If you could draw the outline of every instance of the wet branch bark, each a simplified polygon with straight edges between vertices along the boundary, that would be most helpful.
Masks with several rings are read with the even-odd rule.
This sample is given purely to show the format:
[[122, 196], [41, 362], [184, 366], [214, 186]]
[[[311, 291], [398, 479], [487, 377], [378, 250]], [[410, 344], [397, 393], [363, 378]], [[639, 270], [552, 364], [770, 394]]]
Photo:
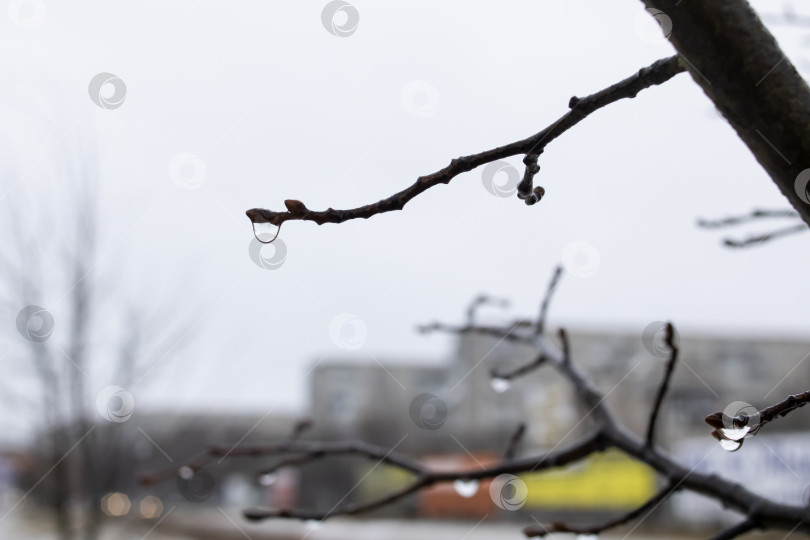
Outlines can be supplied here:
[[810, 205], [802, 200], [796, 187], [797, 176], [810, 165], [810, 88], [781, 50], [775, 39], [745, 0], [715, 0], [708, 2], [673, 0], [643, 0], [646, 6], [662, 11], [671, 21], [670, 41], [684, 61], [691, 76], [720, 111], [768, 174], [806, 223], [810, 224]]

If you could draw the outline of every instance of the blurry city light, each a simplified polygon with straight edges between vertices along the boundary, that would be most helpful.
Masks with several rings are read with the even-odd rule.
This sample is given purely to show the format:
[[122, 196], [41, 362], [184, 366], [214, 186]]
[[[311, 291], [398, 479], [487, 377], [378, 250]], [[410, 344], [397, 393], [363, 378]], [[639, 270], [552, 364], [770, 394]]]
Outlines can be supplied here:
[[129, 511], [131, 507], [131, 503], [127, 495], [122, 493], [108, 493], [101, 499], [101, 509], [107, 516], [118, 517], [126, 515]]
[[161, 500], [157, 497], [153, 495], [149, 495], [141, 500], [139, 507], [139, 512], [142, 518], [153, 519], [158, 517], [162, 514], [163, 508]]

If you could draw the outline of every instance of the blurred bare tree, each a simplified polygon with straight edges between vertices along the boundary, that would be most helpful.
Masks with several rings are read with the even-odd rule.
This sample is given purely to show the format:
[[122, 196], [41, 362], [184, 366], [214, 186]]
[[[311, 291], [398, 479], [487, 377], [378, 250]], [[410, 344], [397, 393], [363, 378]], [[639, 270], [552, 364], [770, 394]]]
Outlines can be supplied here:
[[[89, 157], [81, 154], [56, 167], [55, 179], [64, 192], [63, 198], [50, 193], [34, 193], [30, 186], [14, 184], [8, 176], [3, 214], [5, 235], [0, 243], [0, 283], [4, 292], [2, 307], [6, 320], [4, 337], [14, 345], [9, 356], [19, 369], [3, 378], [2, 394], [9, 405], [24, 414], [27, 432], [35, 434], [38, 468], [31, 472], [24, 498], [32, 497], [45, 503], [53, 512], [59, 539], [97, 539], [102, 521], [102, 497], [119, 482], [121, 475], [133, 474], [121, 425], [134, 413], [134, 391], [153, 367], [178, 352], [193, 328], [188, 319], [178, 318], [175, 305], [164, 298], [130, 300], [124, 299], [118, 277], [102, 270], [99, 235], [105, 230], [97, 203], [98, 175]], [[115, 382], [99, 389], [99, 380]]]

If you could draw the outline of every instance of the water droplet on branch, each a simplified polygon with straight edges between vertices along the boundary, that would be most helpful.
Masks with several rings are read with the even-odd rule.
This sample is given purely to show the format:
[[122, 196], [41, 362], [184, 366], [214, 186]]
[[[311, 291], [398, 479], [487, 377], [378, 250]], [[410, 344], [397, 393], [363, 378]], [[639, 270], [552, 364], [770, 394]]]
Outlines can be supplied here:
[[259, 483], [263, 486], [269, 486], [273, 484], [277, 481], [277, 475], [274, 473], [267, 473], [259, 476]]
[[498, 393], [502, 393], [508, 390], [511, 386], [511, 381], [507, 379], [500, 377], [495, 377], [490, 380], [490, 385], [494, 391]]
[[271, 243], [278, 237], [280, 230], [280, 226], [277, 226], [271, 223], [259, 223], [253, 222], [252, 225], [255, 238], [260, 242], [266, 244]]
[[479, 485], [479, 481], [475, 480], [463, 480], [459, 479], [454, 481], [453, 486], [456, 493], [462, 497], [466, 498], [470, 498], [474, 496], [478, 491]]
[[744, 438], [752, 429], [748, 426], [745, 426], [737, 428], [722, 428], [719, 430], [722, 436], [729, 440], [733, 441], [737, 441]]
[[743, 444], [742, 440], [737, 441], [737, 440], [722, 439], [719, 442], [722, 448], [727, 451], [733, 452], [739, 449]]

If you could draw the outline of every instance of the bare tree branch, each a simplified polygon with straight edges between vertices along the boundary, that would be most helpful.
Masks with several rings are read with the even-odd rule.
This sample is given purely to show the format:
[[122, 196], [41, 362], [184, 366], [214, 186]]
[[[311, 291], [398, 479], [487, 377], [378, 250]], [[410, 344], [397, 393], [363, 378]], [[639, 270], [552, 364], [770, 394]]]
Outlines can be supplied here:
[[[697, 223], [698, 227], [708, 229], [726, 228], [750, 222], [755, 222], [772, 218], [786, 218], [800, 221], [801, 217], [798, 212], [791, 210], [754, 210], [749, 213], [715, 220], [699, 219]], [[807, 224], [802, 223], [766, 233], [754, 235], [742, 240], [738, 240], [730, 238], [724, 238], [723, 243], [726, 247], [741, 248], [756, 246], [775, 239], [808, 230]]]
[[285, 201], [286, 213], [257, 208], [245, 212], [253, 224], [269, 223], [279, 227], [285, 222], [294, 220], [311, 221], [321, 225], [325, 223], [341, 223], [348, 220], [361, 218], [365, 219], [381, 213], [401, 210], [410, 201], [429, 189], [441, 184], [447, 184], [458, 175], [490, 162], [519, 154], [526, 154], [533, 157], [527, 159], [527, 173], [519, 189], [520, 196], [529, 202], [533, 192], [539, 200], [542, 190], [532, 191], [529, 184], [535, 173], [537, 157], [548, 144], [597, 110], [621, 99], [634, 97], [642, 90], [654, 85], [660, 85], [686, 69], [676, 55], [658, 61], [640, 70], [635, 74], [605, 89], [583, 98], [572, 97], [569, 103], [570, 110], [553, 124], [528, 138], [486, 151], [453, 159], [448, 166], [431, 174], [419, 177], [413, 185], [389, 197], [372, 204], [353, 209], [341, 210], [330, 208], [324, 211], [309, 210], [301, 201], [293, 200]]
[[[688, 490], [722, 502], [728, 507], [747, 516], [744, 523], [723, 533], [729, 538], [756, 527], [810, 532], [810, 517], [804, 507], [781, 504], [752, 492], [741, 485], [716, 475], [703, 473], [686, 467], [654, 445], [652, 437], [641, 438], [628, 430], [614, 416], [599, 389], [569, 358], [570, 351], [566, 334], [561, 331], [562, 349], [557, 348], [542, 336], [535, 336], [532, 325], [513, 325], [503, 328], [470, 326], [458, 327], [434, 324], [429, 329], [461, 333], [469, 332], [482, 333], [503, 339], [511, 338], [536, 347], [550, 365], [568, 380], [596, 427], [588, 435], [566, 449], [516, 458], [514, 449], [523, 429], [518, 429], [510, 442], [505, 459], [496, 465], [480, 468], [436, 471], [390, 448], [381, 447], [358, 441], [337, 442], [289, 440], [270, 444], [232, 447], [214, 447], [185, 466], [200, 467], [212, 459], [236, 456], [255, 457], [295, 454], [281, 462], [288, 465], [300, 465], [338, 455], [353, 455], [372, 459], [412, 474], [413, 478], [409, 484], [397, 490], [358, 504], [342, 504], [329, 511], [288, 508], [261, 508], [246, 510], [245, 517], [256, 520], [268, 518], [324, 519], [339, 515], [354, 515], [380, 508], [439, 482], [480, 480], [495, 477], [501, 474], [517, 474], [554, 468], [573, 463], [609, 448], [615, 448], [653, 468], [665, 481], [667, 487], [645, 504], [633, 511], [599, 525], [580, 527], [557, 524], [541, 529], [528, 528], [529, 532], [539, 535], [554, 531], [588, 531], [603, 530], [629, 521], [652, 509], [675, 490]], [[660, 408], [678, 353], [674, 338], [674, 328], [669, 324], [666, 340], [672, 354], [657, 396], [655, 408]], [[763, 412], [766, 418], [772, 418], [798, 408], [810, 398], [809, 393], [793, 396]], [[146, 477], [143, 481], [152, 482], [170, 478], [177, 474], [182, 465]]]
[[629, 522], [643, 515], [651, 512], [665, 500], [677, 487], [671, 483], [663, 489], [645, 503], [637, 508], [631, 511], [599, 524], [586, 526], [573, 526], [560, 522], [554, 522], [548, 525], [534, 525], [526, 527], [522, 530], [527, 537], [542, 537], [556, 532], [586, 535], [596, 535], [602, 532]]
[[677, 345], [674, 341], [674, 329], [672, 323], [667, 323], [665, 330], [665, 343], [669, 349], [670, 355], [664, 373], [663, 377], [657, 391], [654, 404], [651, 410], [646, 437], [646, 444], [651, 447], [654, 442], [655, 431], [657, 418], [669, 385], [677, 359], [679, 350]]
[[484, 305], [493, 305], [505, 308], [509, 306], [509, 300], [492, 297], [488, 295], [482, 294], [474, 298], [468, 307], [467, 312], [467, 325], [473, 325], [479, 308]]
[[536, 328], [536, 334], [541, 335], [544, 331], [549, 305], [557, 286], [562, 272], [562, 266], [558, 265], [555, 269], [551, 279], [548, 285], [546, 293], [542, 302]]
[[[285, 517], [305, 520], [316, 519], [321, 520], [340, 515], [354, 515], [382, 507], [419, 490], [437, 483], [459, 480], [481, 480], [495, 477], [501, 474], [513, 474], [526, 471], [540, 471], [563, 466], [580, 460], [595, 452], [605, 449], [606, 442], [600, 431], [593, 434], [567, 449], [552, 452], [542, 455], [510, 460], [490, 467], [447, 471], [434, 471], [418, 466], [412, 469], [413, 462], [393, 450], [357, 442], [346, 443], [346, 453], [358, 455], [380, 460], [416, 474], [411, 484], [397, 491], [362, 504], [346, 504], [325, 512], [310, 510], [288, 509], [252, 509], [245, 512], [246, 518], [255, 520], [276, 517]], [[268, 450], [272, 454], [270, 446], [252, 448], [238, 455], [266, 455]], [[317, 446], [328, 447], [329, 443], [312, 443]]]
[[723, 530], [711, 538], [711, 540], [731, 540], [758, 527], [756, 520], [750, 518], [743, 521], [738, 524]]
[[771, 210], [758, 209], [746, 214], [731, 216], [724, 218], [712, 220], [701, 218], [697, 221], [698, 227], [707, 229], [724, 228], [750, 222], [773, 218], [794, 218], [799, 219], [800, 215], [794, 210], [787, 209]]
[[516, 455], [518, 447], [521, 443], [526, 430], [526, 424], [522, 421], [517, 427], [510, 439], [504, 455], [504, 461], [512, 460]]
[[495, 367], [492, 368], [490, 373], [492, 378], [498, 379], [509, 380], [516, 379], [533, 371], [545, 365], [547, 358], [544, 353], [541, 353], [536, 356], [534, 360], [528, 363], [511, 370], [505, 371], [500, 371]]
[[744, 248], [762, 244], [775, 239], [798, 233], [808, 231], [808, 226], [804, 223], [776, 230], [772, 232], [759, 235], [755, 235], [742, 240], [725, 239], [723, 242], [725, 246], [735, 248]]
[[651, 16], [666, 17], [667, 27], [665, 33], [685, 64], [694, 82], [701, 87], [805, 222], [810, 224], [810, 206], [796, 187], [797, 178], [807, 167], [807, 157], [810, 153], [810, 136], [806, 128], [810, 123], [810, 88], [746, 0], [720, 0], [708, 2], [684, 2], [680, 0], [643, 0]]
[[[751, 434], [756, 434], [761, 427], [774, 420], [785, 416], [807, 404], [810, 399], [810, 390], [805, 392], [789, 396], [782, 401], [758, 411], [754, 415], [742, 414], [738, 415], [732, 418], [727, 418], [723, 412], [716, 412], [709, 415], [705, 418], [705, 422], [717, 430], [735, 428], [748, 427]], [[722, 437], [722, 433], [718, 434]]]

